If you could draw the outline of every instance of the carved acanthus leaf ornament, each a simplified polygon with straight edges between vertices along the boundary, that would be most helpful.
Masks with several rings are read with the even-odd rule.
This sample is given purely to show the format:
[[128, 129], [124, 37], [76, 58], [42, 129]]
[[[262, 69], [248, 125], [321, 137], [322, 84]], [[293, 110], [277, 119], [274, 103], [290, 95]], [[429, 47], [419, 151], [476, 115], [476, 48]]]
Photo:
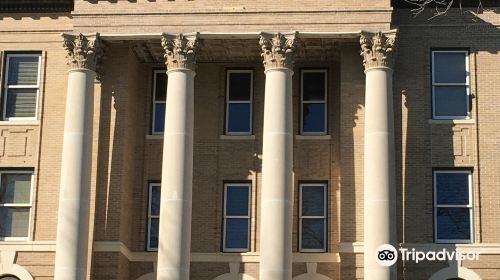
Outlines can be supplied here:
[[86, 36], [81, 33], [77, 35], [67, 34], [63, 34], [63, 46], [66, 51], [67, 63], [74, 69], [87, 69], [96, 72], [98, 75], [101, 74], [101, 64], [104, 57], [105, 49], [105, 45], [99, 37], [98, 33], [90, 36]]
[[296, 33], [285, 35], [280, 33], [274, 34], [266, 34], [262, 33], [260, 39], [260, 44], [262, 52], [261, 55], [263, 59], [263, 63], [266, 70], [274, 68], [286, 68], [293, 69], [294, 65], [294, 55], [297, 43], [296, 40]]
[[361, 53], [365, 70], [375, 67], [387, 67], [392, 69], [393, 65], [393, 59], [395, 48], [396, 33], [385, 34], [381, 32], [375, 33], [362, 32], [360, 37]]
[[197, 34], [191, 35], [186, 36], [182, 34], [174, 35], [167, 34], [163, 34], [161, 41], [162, 46], [165, 52], [164, 56], [166, 65], [168, 70], [177, 69], [187, 69], [195, 71], [196, 59], [196, 55], [198, 50], [199, 42]]

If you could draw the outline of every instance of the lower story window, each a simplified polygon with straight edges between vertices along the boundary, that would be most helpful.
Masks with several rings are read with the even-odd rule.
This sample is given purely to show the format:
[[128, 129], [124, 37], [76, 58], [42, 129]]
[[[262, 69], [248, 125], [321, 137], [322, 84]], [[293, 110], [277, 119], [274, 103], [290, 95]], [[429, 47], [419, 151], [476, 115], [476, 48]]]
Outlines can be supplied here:
[[223, 244], [223, 251], [228, 252], [245, 252], [249, 250], [249, 237], [250, 215], [250, 207], [251, 183], [228, 183], [224, 185], [224, 221]]
[[30, 218], [32, 203], [31, 194], [33, 173], [30, 171], [0, 171], [0, 240], [25, 240], [29, 238], [30, 226]]
[[440, 171], [434, 171], [434, 229], [435, 241], [438, 243], [471, 243], [473, 239], [472, 223], [473, 219], [472, 202], [472, 176], [471, 171], [457, 170], [442, 170]]
[[301, 252], [326, 252], [327, 236], [327, 185], [324, 183], [304, 183], [300, 185], [300, 204], [299, 217], [300, 231], [299, 244]]
[[147, 240], [147, 251], [156, 251], [158, 248], [159, 224], [160, 202], [160, 198], [161, 188], [160, 183], [149, 183], [149, 196], [148, 215], [148, 219], [147, 223], [148, 227]]

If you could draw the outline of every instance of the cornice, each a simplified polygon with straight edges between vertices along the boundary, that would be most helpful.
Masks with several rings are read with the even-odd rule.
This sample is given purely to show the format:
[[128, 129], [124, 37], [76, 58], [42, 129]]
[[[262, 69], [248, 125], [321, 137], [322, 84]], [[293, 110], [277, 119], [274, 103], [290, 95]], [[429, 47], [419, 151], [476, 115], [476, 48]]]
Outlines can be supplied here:
[[71, 12], [74, 7], [74, 0], [2, 0], [0, 3], [0, 9], [1, 13], [26, 13], [35, 12], [39, 13], [48, 12]]

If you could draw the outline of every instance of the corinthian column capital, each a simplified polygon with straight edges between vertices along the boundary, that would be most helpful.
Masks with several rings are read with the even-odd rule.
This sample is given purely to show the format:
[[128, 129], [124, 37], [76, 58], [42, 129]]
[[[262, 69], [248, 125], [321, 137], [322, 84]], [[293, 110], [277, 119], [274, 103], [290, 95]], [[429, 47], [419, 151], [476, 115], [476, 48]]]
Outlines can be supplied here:
[[277, 33], [278, 34], [261, 33], [260, 40], [260, 44], [262, 51], [261, 55], [263, 59], [263, 63], [266, 70], [274, 68], [286, 68], [293, 69], [294, 63], [294, 54], [296, 47], [296, 32], [291, 34], [285, 34]]
[[172, 35], [164, 33], [162, 36], [161, 43], [163, 48], [165, 52], [164, 56], [166, 65], [168, 70], [179, 69], [187, 69], [195, 71], [196, 59], [199, 44], [198, 35], [197, 33], [190, 35], [184, 35], [181, 33], [177, 35]]
[[105, 46], [97, 33], [93, 35], [86, 36], [81, 33], [77, 35], [67, 34], [63, 34], [63, 46], [67, 53], [67, 64], [71, 66], [74, 69], [87, 69], [99, 73], [101, 64], [105, 50]]
[[382, 67], [393, 68], [393, 54], [395, 49], [395, 45], [396, 33], [385, 34], [381, 32], [375, 33], [362, 32], [360, 37], [361, 53], [365, 70], [376, 67]]

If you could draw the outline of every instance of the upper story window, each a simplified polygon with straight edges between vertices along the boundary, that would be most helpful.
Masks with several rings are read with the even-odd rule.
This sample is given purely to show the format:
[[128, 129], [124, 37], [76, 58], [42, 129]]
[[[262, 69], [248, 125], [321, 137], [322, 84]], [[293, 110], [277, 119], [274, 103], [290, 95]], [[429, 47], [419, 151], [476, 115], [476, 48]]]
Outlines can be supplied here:
[[472, 189], [472, 176], [471, 171], [457, 170], [443, 170], [439, 171], [434, 171], [434, 228], [435, 241], [438, 243], [471, 243], [473, 240], [473, 232]]
[[41, 54], [28, 54], [12, 53], [6, 55], [5, 74], [3, 93], [3, 120], [19, 120], [36, 119], [37, 115], [37, 105], [40, 93], [40, 76]]
[[155, 70], [153, 73], [153, 94], [152, 98], [153, 102], [152, 115], [152, 134], [163, 134], [165, 121], [166, 101], [167, 85], [168, 77], [165, 70]]
[[327, 236], [327, 185], [323, 183], [307, 183], [305, 184], [300, 184], [299, 229], [299, 247], [301, 252], [326, 252]]
[[432, 112], [434, 119], [467, 119], [471, 117], [470, 112], [470, 91], [469, 58], [468, 51], [460, 50], [456, 51], [432, 51], [432, 99], [433, 103]]
[[328, 89], [327, 81], [327, 70], [323, 69], [318, 69], [314, 70], [301, 70], [301, 119], [300, 132], [304, 135], [323, 135], [327, 134], [327, 87]]
[[251, 183], [229, 183], [224, 185], [224, 216], [223, 251], [228, 252], [244, 252], [249, 251], [249, 238], [250, 216], [250, 207]]
[[0, 240], [26, 240], [29, 238], [30, 226], [30, 218], [32, 203], [31, 193], [32, 191], [32, 181], [33, 173], [30, 171], [0, 171]]
[[158, 238], [159, 234], [159, 227], [160, 201], [161, 187], [160, 183], [150, 183], [149, 186], [148, 212], [147, 229], [147, 244], [146, 246], [148, 251], [154, 251], [158, 250], [158, 246], [159, 240]]
[[227, 70], [226, 89], [226, 110], [225, 131], [227, 135], [252, 135], [252, 107], [253, 85], [253, 70]]

